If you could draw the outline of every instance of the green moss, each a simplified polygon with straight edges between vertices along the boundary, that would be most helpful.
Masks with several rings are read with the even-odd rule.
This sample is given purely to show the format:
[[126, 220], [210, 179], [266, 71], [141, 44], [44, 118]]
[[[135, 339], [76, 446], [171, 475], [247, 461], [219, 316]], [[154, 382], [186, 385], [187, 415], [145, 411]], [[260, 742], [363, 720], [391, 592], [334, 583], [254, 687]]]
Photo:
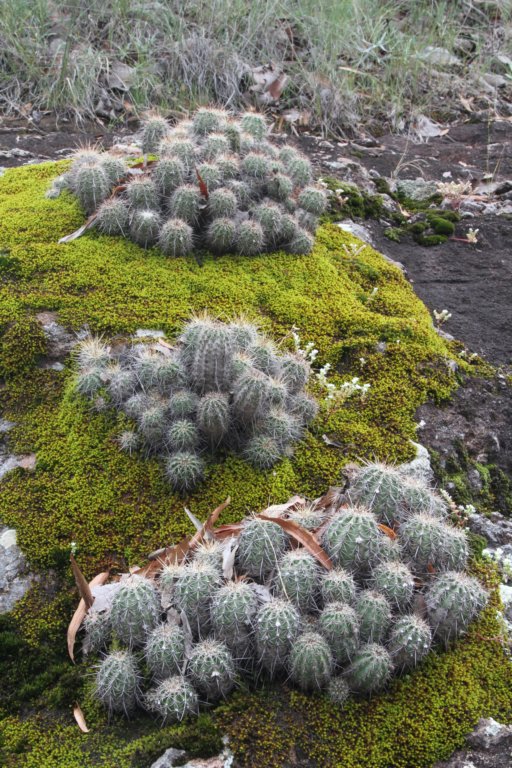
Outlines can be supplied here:
[[[418, 709], [408, 678], [370, 704], [353, 704], [344, 716], [321, 700], [280, 692], [237, 695], [218, 715], [207, 714], [189, 723], [160, 730], [148, 717], [140, 716], [127, 728], [124, 720], [107, 721], [66, 659], [65, 628], [76, 599], [66, 567], [71, 540], [78, 543], [78, 560], [88, 577], [104, 566], [124, 567], [141, 562], [149, 552], [192, 531], [182, 506], [185, 502], [201, 519], [230, 494], [233, 500], [219, 522], [227, 522], [298, 492], [315, 497], [336, 481], [345, 462], [366, 457], [398, 462], [412, 458], [416, 408], [428, 399], [445, 400], [457, 384], [448, 364], [453, 352], [434, 330], [429, 314], [400, 272], [369, 247], [329, 224], [319, 229], [314, 253], [303, 257], [280, 253], [253, 258], [204, 256], [202, 267], [193, 259], [167, 259], [155, 249], [146, 252], [122, 239], [103, 237], [94, 232], [64, 246], [57, 241], [84, 222], [75, 201], [66, 193], [52, 202], [43, 196], [50, 179], [63, 170], [63, 164], [45, 164], [7, 172], [0, 180], [0, 246], [10, 254], [0, 282], [0, 324], [3, 344], [17, 336], [25, 346], [0, 397], [5, 416], [18, 424], [9, 436], [12, 450], [37, 453], [36, 471], [15, 470], [2, 483], [0, 518], [17, 529], [20, 544], [35, 566], [54, 569], [62, 580], [54, 591], [34, 587], [0, 628], [0, 645], [6, 653], [0, 671], [7, 682], [0, 700], [0, 762], [10, 768], [79, 768], [86, 767], [146, 768], [168, 746], [183, 746], [199, 755], [218, 752], [222, 728], [227, 727], [245, 765], [274, 765], [293, 743], [325, 765], [392, 765], [403, 766], [444, 754], [448, 745], [460, 741], [460, 731], [481, 713], [492, 712], [482, 685], [493, 685], [503, 671], [501, 648], [486, 642], [485, 670], [467, 656], [434, 657], [419, 689], [433, 709]], [[164, 329], [171, 339], [191, 313], [203, 308], [227, 320], [242, 311], [278, 340], [296, 324], [303, 342], [314, 341], [320, 364], [331, 363], [337, 384], [355, 376], [372, 385], [366, 398], [328, 407], [326, 403], [292, 459], [285, 459], [270, 472], [259, 472], [231, 456], [208, 469], [206, 482], [185, 500], [172, 493], [156, 460], [122, 455], [115, 441], [124, 424], [113, 412], [94, 413], [73, 393], [73, 361], [61, 372], [33, 367], [44, 350], [35, 312], [56, 310], [60, 321], [75, 331], [87, 324], [95, 333], [129, 335], [138, 327]], [[446, 715], [438, 681], [446, 671], [456, 688], [445, 699], [455, 707], [445, 738], [439, 734]], [[72, 720], [71, 702], [78, 698], [93, 732], [82, 735]], [[435, 734], [420, 740], [416, 757], [407, 730], [422, 729], [425, 712]], [[357, 761], [375, 736], [379, 762]], [[498, 715], [507, 708], [499, 683], [492, 713]], [[342, 449], [326, 446], [324, 434], [340, 445]], [[456, 666], [443, 666], [445, 657], [458, 659]], [[251, 754], [263, 756], [250, 764]], [[361, 744], [351, 734], [360, 732]]]
[[421, 234], [415, 237], [415, 239], [418, 244], [426, 247], [430, 247], [442, 244], [448, 239], [446, 235], [436, 234]]
[[454, 234], [455, 228], [454, 224], [446, 218], [439, 215], [427, 214], [427, 220], [435, 234], [442, 235], [450, 236]]
[[41, 326], [36, 319], [30, 316], [23, 316], [7, 326], [0, 338], [0, 375], [7, 378], [26, 373], [35, 366], [38, 360], [46, 351], [46, 340]]
[[379, 218], [383, 210], [383, 203], [380, 195], [371, 195], [361, 190], [354, 185], [331, 177], [324, 178], [323, 181], [329, 190], [335, 194], [329, 197], [329, 208], [324, 218], [325, 220], [334, 221], [339, 220], [341, 214], [345, 217], [369, 219], [370, 218]]
[[383, 232], [384, 236], [390, 240], [398, 243], [401, 242], [401, 236], [403, 233], [402, 229], [397, 227], [388, 227]]

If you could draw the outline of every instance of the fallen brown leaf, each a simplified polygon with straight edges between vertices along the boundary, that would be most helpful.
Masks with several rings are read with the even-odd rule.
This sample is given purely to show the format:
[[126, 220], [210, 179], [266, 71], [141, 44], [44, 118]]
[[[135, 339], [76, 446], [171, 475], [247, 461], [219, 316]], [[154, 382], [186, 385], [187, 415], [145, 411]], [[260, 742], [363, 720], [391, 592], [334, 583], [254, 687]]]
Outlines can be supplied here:
[[322, 548], [318, 542], [314, 534], [304, 528], [294, 521], [278, 518], [268, 517], [262, 513], [256, 516], [264, 520], [278, 524], [281, 527], [294, 539], [304, 546], [327, 570], [331, 570], [333, 566], [332, 562], [327, 554]]
[[85, 718], [81, 709], [77, 701], [73, 709], [73, 714], [76, 721], [81, 731], [85, 733], [89, 733], [90, 731], [86, 724]]
[[[87, 613], [87, 608], [84, 600], [81, 599], [77, 608], [68, 627], [67, 634], [67, 644], [69, 656], [73, 662], [74, 660], [74, 645], [77, 633]], [[102, 572], [93, 578], [91, 582], [88, 583], [89, 589], [97, 585], [101, 585], [105, 584], [109, 576], [109, 572]]]

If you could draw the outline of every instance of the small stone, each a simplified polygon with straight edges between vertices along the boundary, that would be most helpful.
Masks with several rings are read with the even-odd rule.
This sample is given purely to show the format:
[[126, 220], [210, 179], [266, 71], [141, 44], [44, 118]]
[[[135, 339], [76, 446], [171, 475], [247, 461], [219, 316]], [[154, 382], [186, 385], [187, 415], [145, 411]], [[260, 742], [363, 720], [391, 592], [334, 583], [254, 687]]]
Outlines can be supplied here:
[[15, 423], [7, 420], [5, 419], [0, 419], [0, 434], [3, 434], [9, 432], [15, 425]]
[[165, 333], [161, 330], [141, 329], [137, 329], [135, 333], [135, 338], [154, 338], [156, 339], [165, 337]]
[[512, 726], [506, 726], [501, 724], [492, 718], [481, 718], [475, 729], [467, 738], [468, 743], [473, 747], [487, 749], [500, 743], [506, 740], [512, 739]]
[[398, 193], [416, 202], [422, 202], [427, 200], [438, 192], [436, 181], [427, 181], [421, 178], [416, 179], [405, 179], [397, 181], [397, 189]]
[[428, 46], [421, 52], [420, 56], [423, 60], [440, 67], [445, 68], [449, 68], [461, 65], [461, 60], [452, 54], [445, 48], [433, 46]]
[[371, 234], [367, 228], [350, 220], [345, 220], [340, 222], [336, 222], [337, 226], [343, 230], [353, 235], [369, 245], [373, 245], [373, 239]]
[[185, 750], [176, 749], [171, 747], [165, 751], [165, 753], [152, 764], [150, 768], [173, 768], [177, 760], [183, 758], [185, 754]]

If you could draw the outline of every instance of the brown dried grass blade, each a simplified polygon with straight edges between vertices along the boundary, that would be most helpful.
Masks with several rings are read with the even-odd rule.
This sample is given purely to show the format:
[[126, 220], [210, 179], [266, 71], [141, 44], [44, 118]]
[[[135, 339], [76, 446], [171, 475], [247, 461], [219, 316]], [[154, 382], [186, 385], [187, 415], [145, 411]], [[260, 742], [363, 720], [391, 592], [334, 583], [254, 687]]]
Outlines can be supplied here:
[[87, 610], [89, 610], [94, 601], [94, 598], [88, 583], [76, 562], [74, 555], [70, 554], [70, 560], [72, 569], [76, 584], [81, 597], [84, 601]]
[[73, 714], [78, 726], [83, 733], [89, 733], [90, 731], [86, 724], [85, 718], [81, 709], [77, 701], [73, 709]]
[[[77, 608], [68, 627], [67, 634], [67, 644], [69, 656], [73, 662], [74, 660], [74, 645], [77, 633], [87, 613], [87, 608], [84, 600], [81, 599]], [[99, 585], [105, 584], [109, 576], [109, 572], [102, 572], [93, 578], [91, 582], [89, 582], [89, 588]]]
[[257, 517], [264, 520], [278, 524], [296, 541], [303, 545], [327, 570], [333, 569], [333, 564], [326, 552], [321, 547], [313, 533], [305, 529], [297, 523], [295, 521], [269, 517], [260, 513]]

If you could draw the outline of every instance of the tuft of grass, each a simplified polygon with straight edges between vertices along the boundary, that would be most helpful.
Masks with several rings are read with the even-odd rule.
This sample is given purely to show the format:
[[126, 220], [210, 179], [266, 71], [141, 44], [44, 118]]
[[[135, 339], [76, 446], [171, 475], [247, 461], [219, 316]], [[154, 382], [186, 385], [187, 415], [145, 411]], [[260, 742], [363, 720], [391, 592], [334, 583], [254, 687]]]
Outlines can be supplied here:
[[[85, 5], [76, 0], [63, 4], [53, 0], [3, 0], [0, 7], [0, 107], [9, 114], [29, 102], [36, 108], [93, 117], [105, 90], [111, 102], [107, 109], [121, 110], [126, 96], [137, 111], [156, 106], [181, 111], [211, 102], [239, 108], [250, 94], [252, 69], [272, 61], [289, 79], [278, 106], [308, 109], [313, 125], [327, 133], [344, 134], [363, 122], [399, 129], [413, 113], [430, 112], [443, 97], [448, 107], [458, 86], [468, 92], [497, 52], [510, 53], [512, 10], [507, 0], [486, 5], [456, 0], [327, 0], [319, 4], [311, 0], [268, 0], [264, 3], [251, 3], [246, 0], [193, 0], [184, 4], [173, 1], [90, 0]], [[444, 48], [461, 63], [446, 71], [423, 55], [429, 46]], [[131, 69], [125, 77], [126, 94], [118, 89], [111, 76], [120, 62]]]

